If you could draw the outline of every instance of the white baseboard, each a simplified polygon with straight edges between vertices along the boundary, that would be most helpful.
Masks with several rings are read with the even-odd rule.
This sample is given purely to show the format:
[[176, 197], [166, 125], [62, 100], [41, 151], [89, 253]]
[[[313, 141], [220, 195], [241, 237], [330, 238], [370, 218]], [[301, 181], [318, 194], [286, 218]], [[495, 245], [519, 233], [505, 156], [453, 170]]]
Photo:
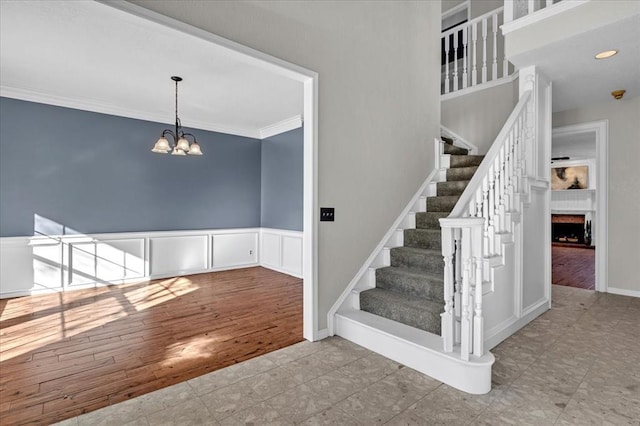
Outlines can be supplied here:
[[459, 352], [445, 353], [441, 337], [397, 322], [362, 311], [350, 310], [340, 312], [336, 314], [335, 330], [336, 334], [355, 343], [434, 378], [460, 390], [473, 394], [485, 394], [491, 390], [491, 371], [495, 358], [488, 350], [480, 357], [471, 355], [469, 361], [462, 361]]
[[639, 297], [640, 299], [640, 290], [632, 290], [613, 287], [608, 287], [607, 290], [608, 293], [619, 295], [634, 297]]
[[[234, 229], [116, 233], [0, 238], [0, 298], [5, 298], [48, 293], [120, 284], [249, 267], [262, 266], [302, 278], [302, 232], [269, 229], [254, 228]], [[262, 243], [263, 235], [277, 236], [282, 242], [276, 249], [278, 253], [270, 253], [271, 247]], [[269, 263], [268, 259], [279, 259], [277, 264]]]
[[527, 308], [520, 318], [515, 317], [511, 317], [502, 323], [485, 332], [485, 348], [487, 351], [492, 349], [507, 338], [512, 335], [526, 325], [545, 312], [549, 309], [549, 302], [546, 298]]

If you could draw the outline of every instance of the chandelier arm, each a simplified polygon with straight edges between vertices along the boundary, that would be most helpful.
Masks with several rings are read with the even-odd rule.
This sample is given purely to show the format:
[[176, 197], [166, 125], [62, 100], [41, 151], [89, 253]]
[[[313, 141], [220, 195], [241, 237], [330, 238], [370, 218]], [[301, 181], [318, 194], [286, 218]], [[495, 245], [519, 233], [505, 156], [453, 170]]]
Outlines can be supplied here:
[[197, 142], [197, 140], [195, 136], [196, 135], [194, 135], [190, 133], [188, 133], [182, 132], [181, 137], [191, 136], [193, 138], [193, 142]]

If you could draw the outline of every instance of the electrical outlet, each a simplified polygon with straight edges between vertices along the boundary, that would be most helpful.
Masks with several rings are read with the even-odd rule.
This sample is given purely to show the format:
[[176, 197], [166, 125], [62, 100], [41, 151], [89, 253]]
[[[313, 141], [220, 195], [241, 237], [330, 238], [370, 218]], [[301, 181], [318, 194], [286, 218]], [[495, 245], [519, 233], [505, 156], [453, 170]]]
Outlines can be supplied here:
[[334, 221], [335, 217], [334, 213], [335, 209], [331, 208], [321, 207], [320, 212], [320, 221]]
[[249, 250], [249, 255], [252, 255], [253, 254], [253, 250]]

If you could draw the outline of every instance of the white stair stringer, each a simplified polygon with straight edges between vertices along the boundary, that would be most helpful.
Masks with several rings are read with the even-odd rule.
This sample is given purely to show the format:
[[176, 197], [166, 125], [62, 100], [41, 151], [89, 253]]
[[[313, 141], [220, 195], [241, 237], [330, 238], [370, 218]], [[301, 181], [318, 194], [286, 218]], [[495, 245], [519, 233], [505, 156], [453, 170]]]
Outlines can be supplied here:
[[399, 323], [385, 318], [352, 308], [353, 309], [342, 309], [335, 316], [335, 334], [411, 368], [467, 393], [474, 394], [485, 394], [491, 390], [491, 376], [492, 366], [495, 360], [494, 355], [487, 351], [482, 357], [471, 356], [468, 362], [461, 360], [459, 352], [446, 353], [443, 349], [443, 341], [440, 336]]

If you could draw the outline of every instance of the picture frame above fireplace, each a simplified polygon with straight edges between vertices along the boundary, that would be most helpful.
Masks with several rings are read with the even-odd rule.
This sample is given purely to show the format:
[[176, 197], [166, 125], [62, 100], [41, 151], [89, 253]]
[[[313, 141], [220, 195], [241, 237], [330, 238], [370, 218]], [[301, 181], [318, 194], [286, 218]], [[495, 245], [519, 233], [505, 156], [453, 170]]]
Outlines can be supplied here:
[[589, 189], [589, 165], [568, 165], [566, 166], [557, 166], [551, 168], [551, 190], [562, 190]]

